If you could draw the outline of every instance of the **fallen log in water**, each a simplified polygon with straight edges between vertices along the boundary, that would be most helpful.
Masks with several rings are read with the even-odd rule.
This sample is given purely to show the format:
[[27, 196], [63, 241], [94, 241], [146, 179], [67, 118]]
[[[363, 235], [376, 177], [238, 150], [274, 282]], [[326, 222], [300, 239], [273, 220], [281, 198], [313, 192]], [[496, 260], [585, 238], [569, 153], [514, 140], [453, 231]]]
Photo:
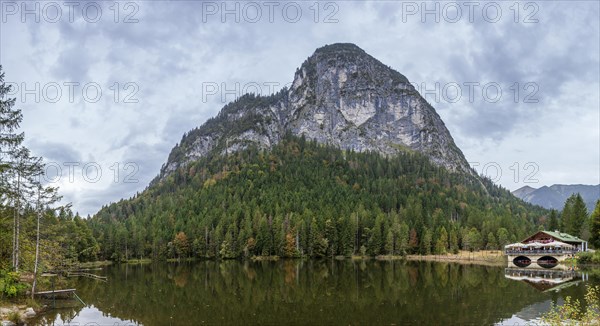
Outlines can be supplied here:
[[81, 272], [69, 272], [65, 275], [68, 277], [78, 276], [82, 276], [105, 281], [107, 280], [107, 277], [89, 273]]
[[38, 295], [44, 297], [49, 297], [58, 298], [69, 297], [73, 294], [75, 293], [76, 289], [60, 289], [60, 290], [40, 291], [35, 293], [35, 295]]

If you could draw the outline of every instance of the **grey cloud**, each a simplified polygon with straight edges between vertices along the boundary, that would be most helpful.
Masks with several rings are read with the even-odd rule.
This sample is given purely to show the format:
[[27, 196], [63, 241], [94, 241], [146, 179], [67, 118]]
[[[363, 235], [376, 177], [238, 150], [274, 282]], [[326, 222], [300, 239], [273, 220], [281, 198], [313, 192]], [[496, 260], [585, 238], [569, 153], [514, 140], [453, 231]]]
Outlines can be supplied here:
[[88, 191], [77, 198], [77, 207], [83, 214], [94, 214], [101, 206], [116, 202], [124, 198], [129, 198], [145, 188], [155, 176], [157, 176], [161, 165], [167, 159], [164, 153], [169, 150], [171, 145], [164, 142], [154, 145], [149, 145], [142, 143], [131, 144], [127, 149], [123, 159], [118, 162], [119, 168], [118, 182], [111, 182], [108, 187], [101, 189]]
[[66, 144], [54, 142], [46, 141], [34, 138], [27, 144], [32, 151], [34, 155], [37, 155], [43, 157], [45, 162], [56, 162], [60, 164], [64, 162], [80, 162], [82, 157], [80, 153], [74, 149], [71, 144]]
[[[590, 67], [598, 66], [598, 57], [589, 55], [590, 51], [598, 54], [598, 44], [590, 41], [598, 32], [597, 14], [586, 14], [578, 24], [579, 28], [588, 25], [593, 27], [585, 29], [569, 27], [563, 11], [556, 9], [557, 4], [540, 4], [540, 13], [545, 18], [538, 23], [527, 26], [523, 24], [504, 23], [501, 32], [496, 25], [478, 21], [473, 29], [479, 41], [477, 45], [481, 50], [465, 56], [455, 55], [449, 58], [450, 75], [454, 76], [456, 81], [488, 81], [502, 84], [506, 95], [498, 104], [480, 103], [473, 103], [474, 111], [459, 123], [465, 127], [460, 131], [471, 137], [487, 137], [500, 140], [522, 124], [540, 118], [539, 110], [544, 108], [558, 94], [565, 83], [575, 80], [587, 80], [592, 83], [598, 83], [598, 76]], [[553, 50], [547, 45], [549, 34], [566, 29], [578, 36], [560, 40], [560, 49]], [[522, 89], [526, 82], [535, 82], [539, 88], [537, 96], [539, 103], [522, 103], [523, 98], [533, 89]], [[518, 104], [508, 100], [512, 95], [507, 87], [519, 82], [521, 99]], [[597, 13], [598, 4], [586, 3], [582, 7], [588, 7]]]
[[[513, 103], [508, 93], [497, 103], [489, 103], [478, 97], [475, 102], [433, 103], [459, 144], [471, 151], [473, 157], [482, 157], [493, 144], [500, 144], [509, 149], [521, 144], [510, 144], [526, 131], [540, 137], [540, 144], [549, 137], [542, 126], [560, 124], [563, 116], [551, 110], [573, 110], [572, 102], [564, 100], [573, 89], [564, 88], [575, 81], [588, 85], [598, 85], [598, 2], [536, 2], [540, 7], [538, 24], [515, 24], [509, 17], [496, 24], [485, 22], [478, 14], [474, 23], [420, 23], [418, 17], [401, 22], [401, 3], [390, 1], [360, 2], [338, 2], [337, 24], [314, 23], [307, 7], [314, 3], [303, 3], [304, 15], [298, 23], [283, 22], [279, 13], [274, 24], [262, 19], [257, 23], [220, 22], [220, 17], [202, 23], [202, 3], [191, 1], [140, 1], [135, 24], [113, 23], [112, 18], [96, 24], [74, 24], [63, 21], [57, 24], [29, 24], [30, 44], [3, 48], [3, 61], [9, 51], [27, 58], [41, 78], [87, 81], [100, 75], [89, 76], [97, 71], [110, 83], [133, 81], [139, 85], [139, 104], [112, 103], [108, 93], [100, 103], [92, 104], [82, 102], [57, 110], [61, 115], [49, 116], [39, 109], [26, 117], [27, 134], [45, 135], [49, 118], [55, 127], [51, 140], [40, 139], [28, 141], [34, 153], [56, 160], [92, 160], [100, 158], [105, 161], [134, 162], [139, 164], [139, 182], [135, 184], [112, 184], [106, 188], [90, 188], [80, 192], [65, 186], [64, 193], [80, 212], [93, 213], [103, 205], [143, 190], [165, 162], [171, 148], [183, 134], [216, 114], [224, 104], [218, 97], [203, 103], [201, 97], [201, 82], [234, 83], [277, 81], [283, 83], [291, 81], [295, 69], [317, 48], [327, 43], [352, 42], [416, 82], [498, 82], [504, 89], [515, 83], [538, 82], [540, 104]], [[577, 109], [587, 113], [598, 108], [593, 99]], [[86, 137], [79, 136], [76, 150], [66, 144], [85, 129]], [[45, 32], [54, 29], [59, 35], [59, 42], [53, 44]], [[12, 56], [16, 62], [2, 62], [9, 67], [23, 65], [18, 56]], [[548, 150], [542, 143], [538, 148], [522, 148], [528, 152]], [[112, 2], [100, 2], [106, 15]], [[580, 131], [574, 129], [568, 137], [576, 137]], [[593, 158], [590, 165], [597, 164], [597, 158]], [[54, 64], [41, 65], [55, 59]]]

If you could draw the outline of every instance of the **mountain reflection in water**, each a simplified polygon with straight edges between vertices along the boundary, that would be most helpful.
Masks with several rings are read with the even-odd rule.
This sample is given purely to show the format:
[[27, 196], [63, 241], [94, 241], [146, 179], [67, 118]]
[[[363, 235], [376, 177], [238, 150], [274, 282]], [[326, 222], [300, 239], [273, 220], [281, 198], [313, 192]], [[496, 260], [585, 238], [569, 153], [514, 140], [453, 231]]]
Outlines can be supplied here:
[[[464, 265], [436, 262], [357, 260], [298, 260], [270, 261], [203, 261], [191, 263], [157, 263], [141, 265], [114, 265], [97, 272], [108, 277], [107, 283], [85, 278], [69, 279], [79, 295], [88, 306], [71, 302], [70, 306], [52, 310], [38, 318], [35, 323], [44, 325], [69, 323], [82, 325], [101, 319], [107, 323], [155, 325], [248, 324], [345, 324], [423, 324], [430, 325], [483, 324], [487, 325], [501, 323], [516, 316], [535, 318], [546, 311], [547, 303], [558, 302], [567, 294], [581, 300], [585, 292], [584, 286], [571, 286], [559, 291], [544, 292], [528, 283], [507, 278], [505, 267]], [[600, 285], [599, 279], [590, 277], [590, 281]], [[569, 277], [550, 277], [555, 280]]]

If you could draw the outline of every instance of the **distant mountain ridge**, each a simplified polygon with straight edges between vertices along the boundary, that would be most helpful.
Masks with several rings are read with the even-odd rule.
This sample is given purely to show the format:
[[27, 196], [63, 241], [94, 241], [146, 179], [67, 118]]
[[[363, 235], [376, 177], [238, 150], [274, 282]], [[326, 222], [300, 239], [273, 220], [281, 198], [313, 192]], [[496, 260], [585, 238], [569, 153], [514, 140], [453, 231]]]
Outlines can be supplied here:
[[550, 209], [554, 209], [561, 210], [568, 197], [575, 193], [579, 193], [582, 197], [590, 213], [594, 208], [596, 202], [600, 197], [600, 185], [581, 185], [583, 184], [569, 185], [556, 184], [551, 186], [544, 186], [537, 189], [529, 186], [525, 186], [512, 192], [512, 194], [527, 202], [541, 206]]

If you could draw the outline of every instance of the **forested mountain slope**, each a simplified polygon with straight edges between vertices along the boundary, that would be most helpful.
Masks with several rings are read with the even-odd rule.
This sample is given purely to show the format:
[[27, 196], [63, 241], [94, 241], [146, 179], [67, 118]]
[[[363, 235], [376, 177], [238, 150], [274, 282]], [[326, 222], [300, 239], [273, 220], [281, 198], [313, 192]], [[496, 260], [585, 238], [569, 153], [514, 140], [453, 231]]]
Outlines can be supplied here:
[[254, 146], [225, 155], [213, 152], [174, 171], [133, 198], [104, 207], [89, 222], [102, 251], [101, 256], [114, 259], [149, 257], [183, 257], [188, 256], [229, 258], [257, 255], [276, 255], [290, 257], [301, 255], [317, 256], [347, 255], [365, 253], [369, 255], [442, 252], [462, 248], [495, 248], [504, 243], [522, 238], [535, 229], [546, 214], [544, 209], [523, 202], [487, 180], [465, 173], [454, 173], [431, 162], [427, 156], [414, 151], [405, 151], [393, 157], [385, 157], [377, 153], [347, 151], [287, 134], [270, 150]]

